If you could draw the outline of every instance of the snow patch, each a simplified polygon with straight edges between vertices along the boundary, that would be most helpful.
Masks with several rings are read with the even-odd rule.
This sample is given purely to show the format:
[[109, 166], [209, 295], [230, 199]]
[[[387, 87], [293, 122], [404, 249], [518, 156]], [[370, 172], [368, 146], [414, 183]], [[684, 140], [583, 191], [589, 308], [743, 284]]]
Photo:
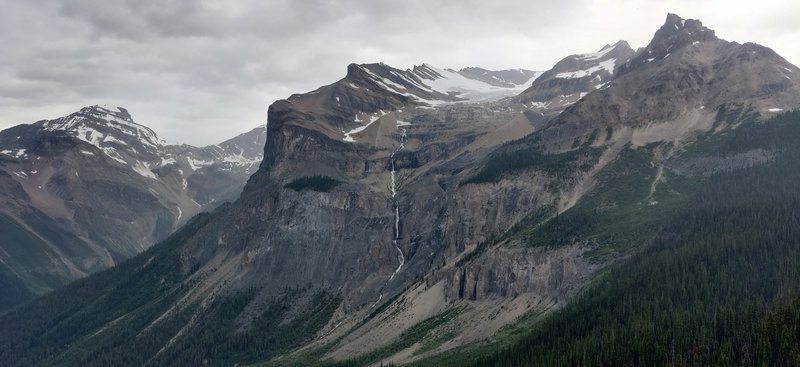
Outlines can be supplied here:
[[148, 178], [155, 179], [157, 178], [155, 174], [146, 167], [142, 162], [138, 161], [136, 161], [136, 163], [131, 166], [131, 167], [134, 171], [142, 176]]
[[344, 136], [343, 141], [353, 143], [357, 141], [351, 136], [361, 132], [368, 128], [371, 124], [377, 121], [382, 117], [388, 113], [380, 109], [380, 112], [370, 117], [370, 121], [365, 125], [355, 128], [347, 132], [343, 132]]
[[100, 148], [108, 157], [124, 165], [128, 163], [122, 158], [122, 156], [113, 148], [107, 147], [103, 147], [101, 148]]
[[580, 70], [576, 71], [560, 73], [556, 75], [556, 78], [570, 79], [573, 78], [580, 78], [585, 77], [597, 72], [604, 70], [612, 74], [616, 65], [616, 59], [610, 59], [601, 62], [597, 65], [584, 70]]
[[190, 157], [187, 157], [187, 161], [192, 170], [195, 171], [200, 168], [214, 164], [214, 161], [211, 161], [197, 160]]
[[537, 78], [543, 73], [537, 72], [527, 81], [512, 88], [494, 86], [490, 84], [476, 80], [467, 78], [456, 72], [436, 68], [429, 65], [424, 65], [437, 73], [442, 77], [431, 80], [424, 80], [431, 87], [430, 88], [443, 94], [454, 94], [458, 97], [472, 102], [477, 101], [495, 100], [505, 97], [516, 95], [525, 89]]
[[577, 59], [586, 61], [591, 60], [597, 60], [601, 58], [616, 48], [613, 46], [609, 46], [604, 48], [597, 52], [593, 53], [582, 54], [576, 55]]
[[110, 142], [119, 144], [125, 146], [129, 146], [129, 144], [110, 135], [104, 137], [103, 140], [103, 142]]
[[223, 162], [231, 163], [237, 166], [249, 166], [255, 164], [259, 164], [263, 156], [259, 155], [254, 158], [248, 158], [244, 156], [244, 152], [243, 150], [238, 154], [232, 155], [234, 154], [227, 155], [223, 158]]

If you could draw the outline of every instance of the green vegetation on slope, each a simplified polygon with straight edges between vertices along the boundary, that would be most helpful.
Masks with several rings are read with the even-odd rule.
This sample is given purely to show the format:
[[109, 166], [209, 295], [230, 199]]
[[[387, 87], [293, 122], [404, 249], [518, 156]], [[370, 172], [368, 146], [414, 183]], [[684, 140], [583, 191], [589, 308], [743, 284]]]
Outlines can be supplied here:
[[[651, 237], [660, 225], [673, 211], [685, 206], [687, 197], [673, 189], [659, 191], [656, 196], [650, 198], [650, 191], [658, 174], [658, 168], [653, 165], [653, 151], [660, 148], [656, 145], [636, 148], [628, 147], [621, 152], [619, 157], [597, 175], [598, 186], [578, 202], [576, 206], [554, 217], [538, 227], [522, 231], [520, 235], [526, 243], [532, 246], [557, 246], [583, 241], [602, 244], [602, 248], [595, 252], [618, 252], [640, 243], [641, 239]], [[679, 177], [667, 181], [669, 185], [677, 185], [688, 181]], [[664, 183], [654, 183], [663, 187]]]
[[311, 176], [298, 178], [287, 184], [283, 187], [296, 191], [310, 190], [320, 192], [328, 192], [337, 186], [341, 184], [341, 182], [330, 177], [316, 175], [318, 176]]
[[[773, 365], [791, 366], [800, 364], [800, 213], [800, 192], [797, 187], [800, 177], [800, 112], [783, 115], [764, 123], [750, 122], [721, 134], [705, 136], [684, 151], [682, 156], [691, 157], [712, 154], [725, 157], [757, 148], [770, 149], [777, 157], [766, 164], [687, 179], [670, 174], [656, 204], [649, 205], [642, 191], [647, 185], [632, 185], [628, 201], [623, 194], [613, 200], [612, 221], [621, 221], [617, 225], [595, 217], [592, 206], [579, 205], [570, 210], [575, 218], [586, 218], [561, 227], [570, 229], [574, 240], [594, 235], [598, 243], [611, 239], [615, 248], [635, 248], [637, 242], [649, 245], [604, 274], [573, 303], [539, 323], [515, 344], [481, 357], [473, 353], [449, 355], [447, 359], [431, 359], [421, 365], [518, 366], [621, 365], [741, 365], [750, 366]], [[626, 156], [615, 165], [633, 165], [625, 169], [611, 168], [610, 174], [636, 171], [636, 157]], [[595, 204], [614, 197], [613, 191], [605, 190], [587, 198]], [[641, 174], [617, 176], [624, 181]]]
[[480, 183], [497, 182], [504, 176], [533, 168], [551, 176], [558, 177], [571, 174], [576, 170], [588, 171], [596, 162], [600, 155], [600, 150], [585, 146], [568, 152], [557, 154], [547, 154], [537, 147], [530, 147], [519, 149], [502, 149], [496, 153], [492, 154], [480, 171], [473, 176], [462, 182], [461, 185]]
[[[249, 307], [259, 290], [249, 290], [222, 296], [203, 306], [198, 302], [181, 302], [195, 283], [190, 277], [198, 268], [186, 269], [181, 260], [180, 247], [211, 219], [211, 215], [201, 213], [168, 239], [117, 267], [97, 273], [34, 301], [0, 318], [0, 359], [8, 366], [51, 366], [69, 365], [92, 366], [119, 366], [168, 365], [174, 366], [231, 365], [266, 360], [305, 342], [327, 323], [340, 302], [338, 298], [311, 290], [287, 290], [276, 296], [274, 301], [261, 307]], [[309, 306], [301, 310], [290, 306], [291, 300], [310, 296]]]
[[767, 202], [762, 205], [719, 209], [698, 209], [669, 223], [650, 247], [603, 277], [577, 301], [540, 324], [515, 346], [477, 361], [474, 366], [637, 365], [663, 365], [673, 363], [677, 365], [795, 365], [800, 362], [800, 298], [787, 295], [799, 291], [797, 280], [800, 276], [800, 219], [796, 210], [800, 199], [789, 201]]
[[[46, 365], [57, 364], [54, 359], [70, 354], [92, 354], [89, 350], [101, 346], [92, 344], [89, 340], [99, 336], [110, 343], [130, 343], [136, 335], [100, 335], [99, 331], [106, 325], [114, 321], [132, 326], [146, 322], [147, 317], [158, 317], [147, 313], [161, 311], [177, 300], [179, 292], [170, 290], [184, 279], [176, 248], [207, 222], [209, 215], [204, 214], [198, 216], [164, 242], [116, 267], [74, 282], [66, 287], [46, 295], [12, 311], [0, 318], [0, 359], [10, 366]], [[121, 358], [143, 354], [143, 350], [130, 350], [126, 353], [119, 351]], [[156, 338], [149, 338], [150, 341], [157, 342]]]
[[367, 366], [383, 359], [391, 356], [400, 351], [410, 347], [426, 338], [436, 328], [454, 319], [462, 310], [455, 308], [451, 308], [444, 312], [421, 321], [401, 333], [397, 340], [387, 345], [352, 359], [345, 361], [328, 364], [323, 364], [323, 366], [336, 367], [354, 367]]
[[158, 363], [174, 366], [183, 365], [187, 366], [208, 365], [226, 366], [244, 363], [252, 363], [269, 359], [300, 345], [326, 325], [341, 302], [339, 298], [330, 296], [325, 293], [317, 293], [312, 296], [310, 308], [298, 312], [291, 300], [302, 296], [300, 291], [290, 291], [281, 300], [273, 303], [246, 327], [237, 322], [255, 295], [255, 291], [251, 291], [229, 297], [213, 305], [211, 309], [200, 318], [191, 337], [182, 339], [160, 359]]
[[[68, 261], [79, 264], [84, 258], [93, 256], [84, 242], [68, 232], [60, 228], [58, 224], [40, 212], [33, 211], [24, 215], [21, 219], [24, 225], [9, 217], [0, 215], [0, 261], [0, 314], [15, 306], [67, 283], [76, 276], [70, 271], [65, 263], [60, 262], [62, 256]], [[54, 245], [58, 247], [58, 253], [53, 249]], [[52, 270], [60, 270], [60, 274]], [[88, 270], [94, 270], [98, 265]]]
[[3, 297], [0, 297], [0, 314], [9, 309], [17, 305], [25, 302], [33, 298], [34, 296], [15, 272], [4, 264], [0, 264], [0, 293]]

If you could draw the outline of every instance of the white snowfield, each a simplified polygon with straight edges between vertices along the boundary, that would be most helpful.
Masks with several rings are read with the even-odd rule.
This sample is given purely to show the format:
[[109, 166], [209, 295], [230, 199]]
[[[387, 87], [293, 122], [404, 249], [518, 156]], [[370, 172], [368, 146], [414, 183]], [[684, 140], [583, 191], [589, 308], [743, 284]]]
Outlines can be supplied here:
[[604, 70], [611, 74], [613, 74], [616, 63], [617, 60], [612, 58], [601, 62], [596, 65], [591, 67], [587, 69], [567, 72], [557, 74], [555, 77], [565, 79], [576, 78], [580, 78], [584, 77], [589, 76], [597, 72]]
[[544, 72], [537, 72], [527, 81], [510, 88], [496, 86], [477, 80], [465, 77], [458, 73], [451, 70], [440, 69], [427, 64], [422, 65], [434, 71], [442, 77], [431, 80], [422, 79], [425, 84], [432, 90], [445, 94], [453, 95], [466, 100], [460, 102], [474, 102], [498, 100], [506, 97], [515, 96], [530, 86]]
[[[417, 71], [409, 70], [402, 72], [392, 70], [390, 72], [394, 77], [411, 86], [426, 93], [434, 95], [445, 95], [455, 97], [457, 101], [437, 99], [429, 99], [413, 93], [405, 86], [381, 76], [363, 66], [358, 67], [365, 72], [375, 84], [387, 91], [408, 97], [431, 106], [459, 103], [482, 102], [492, 101], [517, 95], [529, 87], [544, 72], [538, 71], [534, 72], [533, 76], [523, 83], [508, 87], [495, 86], [485, 82], [465, 77], [458, 73], [449, 69], [441, 69], [424, 63]], [[368, 122], [356, 115], [353, 121], [364, 124], [348, 131], [343, 131], [343, 141], [351, 143], [357, 142], [353, 135], [360, 133], [388, 112], [380, 111], [379, 113], [371, 115]], [[351, 83], [346, 83], [346, 85], [354, 89], [362, 89]]]
[[408, 70], [404, 72], [391, 71], [392, 75], [425, 92], [433, 94], [437, 93], [456, 97], [460, 101], [451, 101], [436, 99], [427, 99], [412, 93], [404, 86], [374, 73], [366, 67], [358, 66], [368, 74], [375, 83], [388, 91], [413, 98], [421, 102], [433, 105], [452, 103], [477, 102], [497, 100], [516, 95], [531, 85], [543, 72], [537, 71], [529, 80], [511, 87], [505, 87], [495, 86], [479, 80], [468, 78], [450, 69], [441, 69], [428, 64], [424, 64], [416, 70]]

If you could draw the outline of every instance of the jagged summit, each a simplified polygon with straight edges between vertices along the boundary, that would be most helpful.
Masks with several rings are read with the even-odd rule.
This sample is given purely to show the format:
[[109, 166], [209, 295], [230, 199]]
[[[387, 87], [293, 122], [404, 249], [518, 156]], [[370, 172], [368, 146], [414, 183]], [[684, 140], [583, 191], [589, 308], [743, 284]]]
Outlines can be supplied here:
[[766, 47], [750, 43], [741, 44], [720, 39], [698, 20], [685, 20], [671, 13], [663, 26], [659, 28], [648, 45], [626, 64], [619, 67], [613, 81], [609, 86], [587, 96], [551, 121], [548, 134], [558, 138], [557, 149], [570, 149], [574, 141], [586, 138], [599, 128], [625, 132], [613, 136], [623, 143], [645, 144], [660, 141], [681, 142], [712, 128], [719, 110], [730, 108], [742, 108], [767, 117], [796, 108], [800, 100], [800, 77], [796, 67]]
[[702, 42], [718, 41], [714, 31], [704, 26], [701, 21], [694, 19], [684, 19], [677, 15], [671, 13], [667, 15], [665, 23], [656, 32], [651, 42], [634, 57], [628, 64], [624, 65], [620, 68], [620, 73], [624, 73], [645, 63], [661, 60], [666, 58], [683, 48], [690, 45], [696, 45]]
[[704, 26], [700, 20], [694, 19], [684, 19], [677, 15], [670, 12], [667, 16], [665, 23], [655, 34], [653, 40], [657, 41], [678, 36], [691, 36], [690, 39], [699, 41], [712, 40], [718, 39], [717, 38], [714, 31]]

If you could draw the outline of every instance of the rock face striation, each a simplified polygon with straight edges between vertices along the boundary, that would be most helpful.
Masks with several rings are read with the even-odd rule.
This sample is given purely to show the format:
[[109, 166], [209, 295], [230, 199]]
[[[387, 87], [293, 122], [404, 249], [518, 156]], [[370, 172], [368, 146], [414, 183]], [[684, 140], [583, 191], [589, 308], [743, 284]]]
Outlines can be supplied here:
[[[526, 315], [560, 308], [583, 288], [611, 259], [596, 254], [603, 238], [569, 232], [573, 226], [593, 220], [591, 215], [570, 216], [574, 207], [599, 216], [626, 206], [620, 192], [630, 177], [646, 183], [645, 194], [624, 216], [655, 205], [664, 168], [687, 175], [697, 168], [723, 162], [725, 171], [767, 163], [776, 153], [765, 149], [741, 156], [681, 160], [682, 148], [699, 138], [733, 130], [745, 121], [760, 121], [800, 106], [800, 70], [763, 46], [722, 41], [699, 22], [670, 15], [648, 46], [636, 53], [622, 40], [595, 53], [569, 56], [545, 72], [491, 72], [475, 68], [454, 71], [423, 65], [404, 71], [382, 64], [349, 65], [345, 78], [308, 93], [292, 95], [269, 106], [263, 158], [237, 200], [194, 222], [193, 226], [133, 260], [127, 268], [114, 273], [113, 279], [156, 279], [168, 267], [171, 276], [157, 287], [174, 301], [159, 299], [124, 314], [106, 315], [85, 333], [68, 331], [76, 339], [95, 332], [115, 333], [130, 323], [139, 334], [154, 338], [140, 345], [158, 363], [188, 355], [191, 344], [201, 349], [203, 333], [224, 333], [205, 324], [222, 306], [242, 305], [230, 321], [230, 340], [242, 335], [269, 335], [262, 317], [276, 317], [269, 325], [287, 325], [316, 312], [322, 298], [336, 306], [291, 349], [298, 353], [261, 351], [255, 359], [232, 359], [225, 362], [291, 364], [306, 357], [344, 359], [392, 345], [408, 330], [424, 321], [449, 337], [430, 348], [406, 345], [386, 360], [404, 362], [490, 337], [501, 328]], [[40, 357], [80, 363], [80, 355], [64, 343], [58, 355]], [[130, 344], [102, 341], [103, 350], [126, 351]], [[110, 286], [97, 291], [98, 297], [118, 292]], [[127, 168], [137, 164], [119, 153]], [[103, 144], [91, 152], [103, 158]], [[94, 305], [78, 303], [72, 307], [91, 309]]]
[[165, 237], [195, 214], [236, 198], [250, 174], [255, 171], [262, 157], [266, 133], [263, 126], [219, 144], [200, 148], [184, 145], [165, 145], [151, 129], [136, 123], [126, 109], [91, 106], [61, 118], [13, 127], [0, 132], [0, 179], [8, 189], [0, 192], [0, 216], [4, 225], [4, 235], [0, 243], [3, 272], [35, 293], [40, 293], [95, 271], [106, 268], [143, 251]]

